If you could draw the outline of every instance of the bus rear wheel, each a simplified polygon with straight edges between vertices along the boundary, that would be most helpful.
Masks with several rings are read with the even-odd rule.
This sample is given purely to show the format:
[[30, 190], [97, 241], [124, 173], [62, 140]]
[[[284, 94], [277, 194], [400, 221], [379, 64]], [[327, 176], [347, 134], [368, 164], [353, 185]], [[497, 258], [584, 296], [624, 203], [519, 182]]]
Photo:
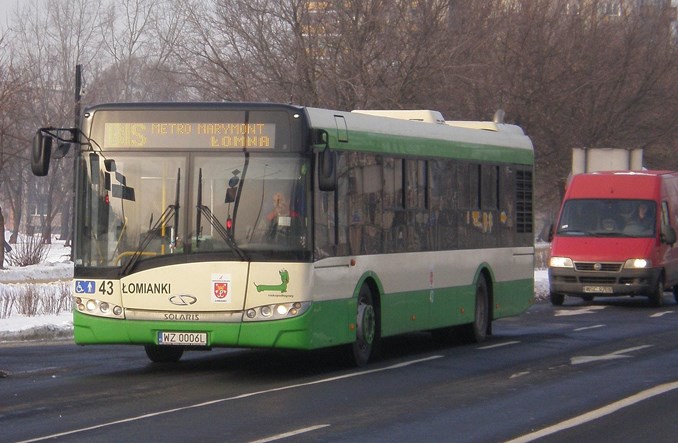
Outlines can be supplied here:
[[489, 299], [489, 293], [487, 283], [485, 278], [481, 276], [476, 284], [474, 323], [467, 324], [460, 327], [461, 336], [464, 342], [469, 343], [479, 343], [485, 340], [489, 331], [491, 322], [490, 318]]
[[372, 292], [368, 285], [363, 285], [360, 290], [358, 297], [356, 324], [356, 340], [352, 343], [351, 348], [354, 364], [359, 367], [367, 364], [375, 349], [378, 340], [377, 315]]
[[145, 345], [145, 351], [148, 357], [152, 362], [159, 363], [178, 362], [181, 358], [184, 352], [184, 348], [179, 346], [167, 346], [149, 345]]

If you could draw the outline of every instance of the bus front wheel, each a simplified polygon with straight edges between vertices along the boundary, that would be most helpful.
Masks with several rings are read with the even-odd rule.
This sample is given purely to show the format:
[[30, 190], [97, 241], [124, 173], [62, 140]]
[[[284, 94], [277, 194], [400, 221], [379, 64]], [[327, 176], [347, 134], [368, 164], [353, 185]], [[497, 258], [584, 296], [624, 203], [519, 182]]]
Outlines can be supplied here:
[[362, 366], [366, 365], [372, 355], [378, 340], [377, 315], [372, 292], [368, 285], [363, 285], [360, 290], [358, 297], [356, 324], [356, 340], [352, 343], [351, 348], [353, 360], [356, 366]]
[[152, 362], [159, 363], [175, 362], [179, 361], [183, 354], [185, 348], [178, 346], [167, 346], [149, 345], [145, 345], [145, 351], [148, 357]]

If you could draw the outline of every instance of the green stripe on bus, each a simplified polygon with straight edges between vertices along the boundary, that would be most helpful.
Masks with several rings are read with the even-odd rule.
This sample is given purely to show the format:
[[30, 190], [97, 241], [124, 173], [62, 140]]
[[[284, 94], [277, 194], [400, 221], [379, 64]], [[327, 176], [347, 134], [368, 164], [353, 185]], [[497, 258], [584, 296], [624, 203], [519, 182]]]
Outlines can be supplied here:
[[437, 139], [429, 139], [417, 137], [397, 136], [383, 134], [351, 131], [348, 142], [339, 142], [334, 131], [327, 131], [330, 136], [330, 146], [334, 149], [388, 154], [390, 155], [450, 158], [488, 162], [525, 164], [531, 166], [534, 162], [534, 156], [533, 151], [528, 149], [448, 141]]

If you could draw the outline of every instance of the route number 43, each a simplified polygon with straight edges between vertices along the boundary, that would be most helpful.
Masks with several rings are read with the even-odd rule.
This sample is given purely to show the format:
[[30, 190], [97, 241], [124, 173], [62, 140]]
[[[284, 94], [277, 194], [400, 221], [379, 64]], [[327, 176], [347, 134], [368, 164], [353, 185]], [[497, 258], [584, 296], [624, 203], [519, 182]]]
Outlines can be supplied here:
[[113, 282], [111, 281], [102, 281], [99, 287], [98, 291], [103, 294], [106, 295], [112, 295], [113, 293]]

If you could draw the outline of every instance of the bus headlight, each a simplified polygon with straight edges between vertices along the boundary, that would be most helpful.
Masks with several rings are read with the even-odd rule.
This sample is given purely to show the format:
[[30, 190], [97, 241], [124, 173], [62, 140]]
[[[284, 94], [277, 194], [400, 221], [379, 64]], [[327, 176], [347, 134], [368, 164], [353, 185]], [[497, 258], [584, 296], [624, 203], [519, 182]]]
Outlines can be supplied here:
[[257, 321], [274, 320], [292, 318], [302, 315], [304, 313], [310, 308], [311, 302], [294, 302], [290, 303], [284, 303], [267, 305], [251, 308], [246, 311], [243, 320], [246, 321]]
[[649, 268], [653, 265], [652, 264], [650, 260], [636, 258], [630, 259], [629, 259], [625, 261], [624, 268], [627, 269], [644, 269]]
[[74, 302], [75, 300], [76, 309], [80, 312], [96, 316], [114, 318], [124, 318], [123, 313], [123, 307], [116, 305], [111, 305], [109, 302], [101, 301], [94, 299], [87, 299], [80, 297], [75, 297]]
[[560, 268], [573, 268], [573, 263], [571, 259], [566, 257], [551, 257], [549, 260], [549, 267]]

